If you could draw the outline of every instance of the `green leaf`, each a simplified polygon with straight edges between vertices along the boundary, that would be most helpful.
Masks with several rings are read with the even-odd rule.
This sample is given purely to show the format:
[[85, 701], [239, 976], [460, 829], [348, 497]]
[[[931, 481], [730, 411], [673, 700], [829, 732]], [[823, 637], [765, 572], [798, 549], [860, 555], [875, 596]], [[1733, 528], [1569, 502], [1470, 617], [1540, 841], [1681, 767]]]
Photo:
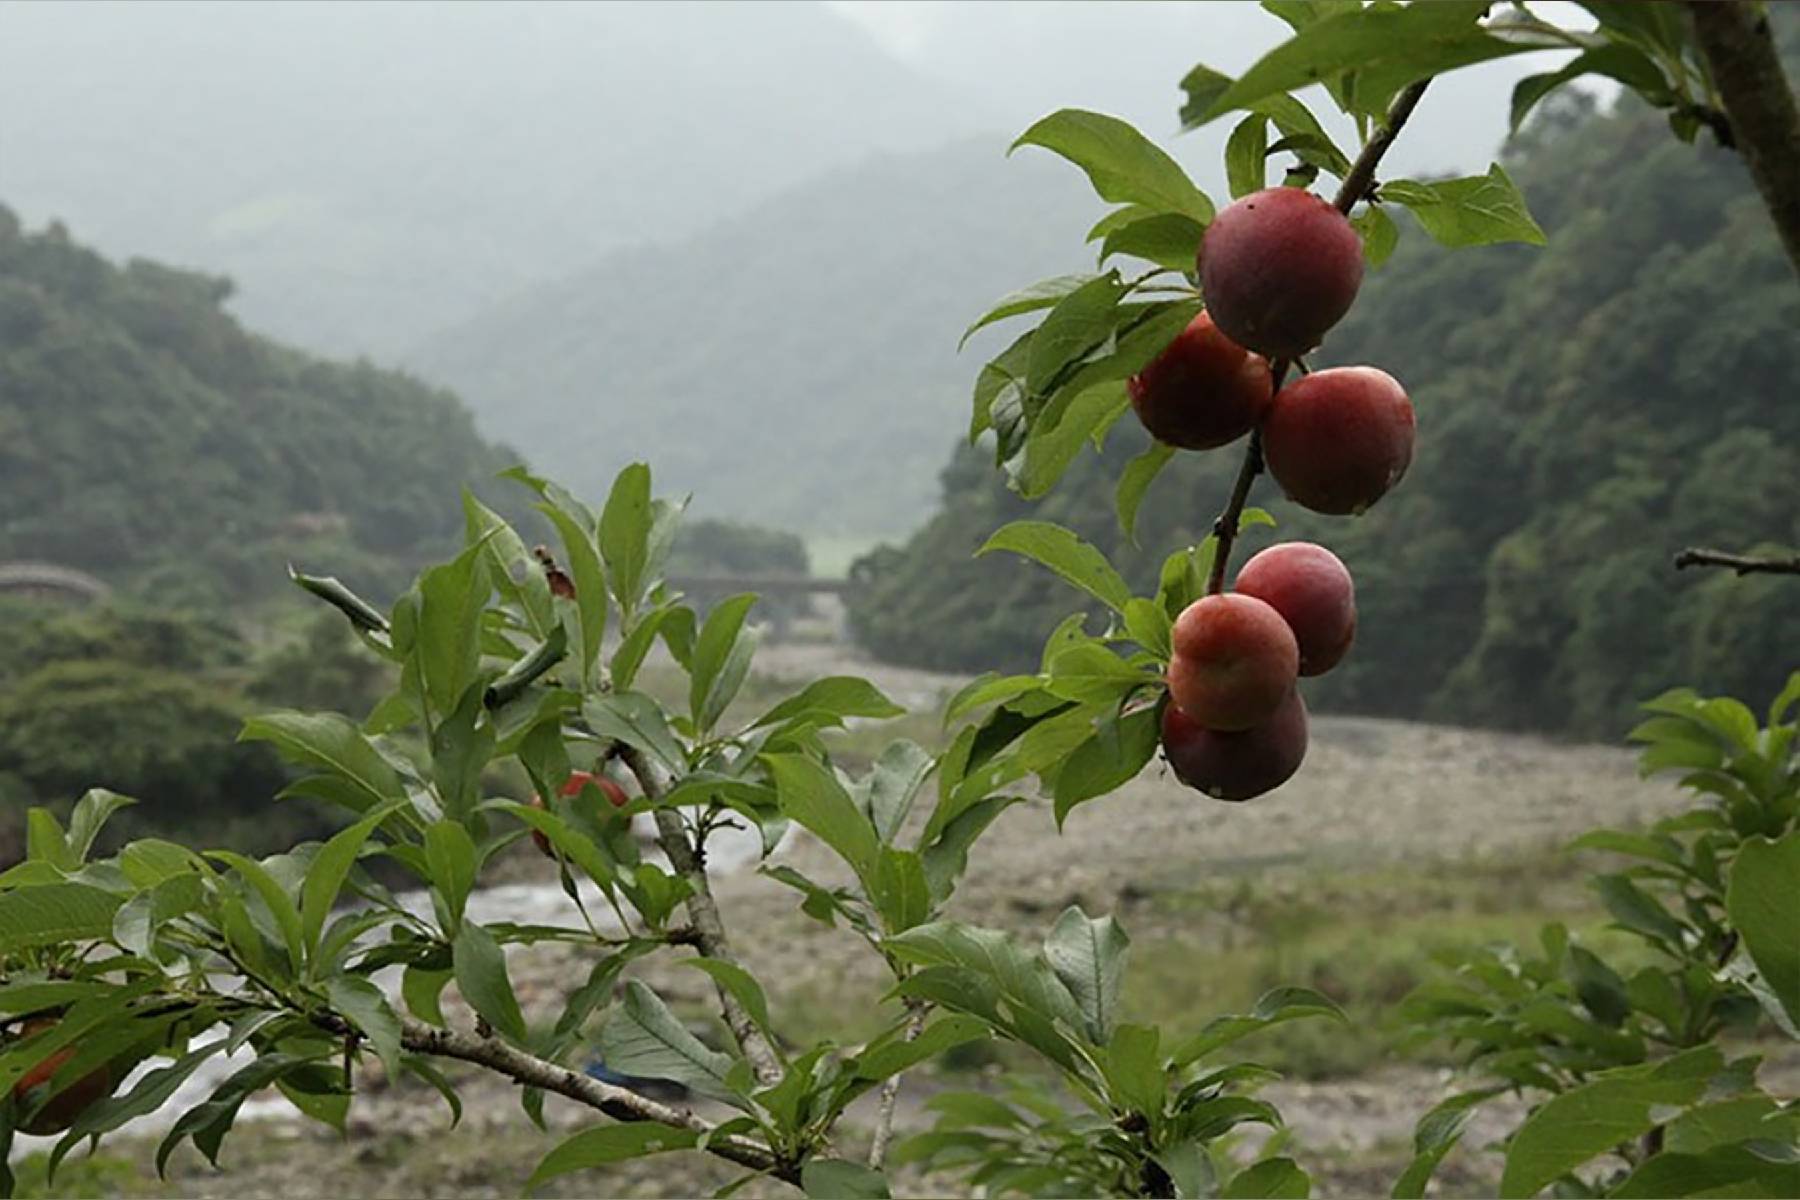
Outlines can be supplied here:
[[679, 775], [685, 772], [687, 765], [686, 752], [669, 727], [661, 707], [654, 699], [640, 692], [622, 692], [614, 694], [587, 697], [583, 705], [583, 716], [596, 735], [621, 741], [659, 761], [671, 772]]
[[1090, 439], [1101, 439], [1125, 412], [1129, 403], [1124, 385], [1116, 381], [1108, 381], [1072, 396], [1054, 426], [1042, 420], [1033, 426], [1026, 442], [1022, 458], [1009, 466], [1012, 484], [1026, 499], [1036, 499], [1048, 493]]
[[697, 969], [710, 976], [718, 985], [735, 999], [765, 1033], [771, 1032], [772, 1027], [766, 997], [760, 984], [748, 971], [735, 963], [715, 958], [701, 957], [680, 960], [680, 965]]
[[1557, 71], [1529, 76], [1519, 80], [1512, 93], [1510, 111], [1510, 132], [1517, 133], [1530, 111], [1542, 98], [1562, 85], [1587, 74], [1599, 74], [1619, 81], [1653, 104], [1662, 104], [1674, 98], [1661, 70], [1651, 58], [1638, 49], [1614, 41], [1581, 53]]
[[931, 917], [933, 895], [919, 853], [883, 845], [880, 849], [868, 882], [869, 896], [889, 933], [899, 933], [923, 923]]
[[1150, 213], [1114, 225], [1104, 233], [1099, 258], [1101, 265], [1117, 254], [1135, 257], [1166, 268], [1190, 274], [1195, 270], [1201, 241], [1205, 232], [1205, 224], [1187, 215], [1172, 213]]
[[469, 547], [449, 563], [426, 570], [418, 580], [419, 610], [412, 651], [428, 698], [440, 714], [452, 713], [475, 678], [480, 661], [480, 617], [491, 591], [486, 570], [486, 546], [479, 544]]
[[1035, 394], [1046, 394], [1056, 377], [1068, 365], [1102, 344], [1112, 335], [1119, 316], [1118, 304], [1127, 291], [1116, 271], [1110, 271], [1091, 280], [1059, 300], [1036, 330], [1027, 359], [1025, 381], [1028, 390]]
[[968, 851], [974, 842], [999, 815], [1018, 801], [1016, 797], [999, 796], [985, 798], [969, 804], [947, 820], [922, 852], [923, 867], [934, 900], [939, 903], [946, 902], [966, 868]]
[[1099, 642], [1087, 641], [1074, 644], [1056, 653], [1050, 662], [1049, 677], [1044, 686], [1047, 692], [1060, 698], [1091, 704], [1116, 704], [1131, 692], [1155, 679]]
[[1395, 224], [1382, 207], [1372, 204], [1365, 206], [1350, 220], [1362, 241], [1365, 260], [1371, 268], [1382, 266], [1398, 245], [1399, 233]]
[[1727, 913], [1769, 991], [1773, 992], [1793, 1024], [1800, 1025], [1800, 831], [1791, 832], [1776, 842], [1760, 837], [1745, 841], [1732, 865], [1727, 892]]
[[446, 1025], [440, 1002], [441, 993], [452, 977], [451, 970], [430, 970], [408, 965], [403, 972], [401, 990], [408, 1011], [420, 1019], [439, 1027]]
[[1127, 634], [1143, 649], [1165, 663], [1172, 655], [1172, 621], [1166, 612], [1153, 601], [1140, 597], [1134, 597], [1125, 610], [1125, 626]]
[[102, 788], [94, 788], [87, 791], [76, 804], [71, 814], [67, 840], [68, 851], [74, 863], [85, 862], [100, 831], [111, 816], [122, 808], [136, 804], [137, 800]]
[[1685, 927], [1665, 909], [1659, 901], [1643, 891], [1627, 876], [1616, 874], [1596, 877], [1592, 882], [1608, 911], [1621, 926], [1673, 947], [1681, 946]]
[[445, 937], [454, 937], [461, 922], [467, 898], [473, 888], [477, 872], [477, 852], [473, 841], [466, 829], [459, 822], [441, 819], [426, 830], [425, 839], [426, 858], [435, 892], [443, 898], [446, 920]]
[[959, 352], [973, 334], [986, 326], [1017, 315], [1052, 307], [1064, 297], [1097, 278], [1094, 274], [1068, 274], [1044, 280], [1009, 294], [997, 301], [968, 327], [958, 341]]
[[959, 1045], [989, 1038], [989, 1026], [976, 1018], [960, 1015], [941, 1016], [925, 1027], [918, 1037], [910, 1041], [897, 1037], [872, 1043], [850, 1063], [858, 1078], [876, 1081], [884, 1080], [922, 1062], [932, 1059]]
[[1624, 1142], [1633, 1141], [1667, 1118], [1662, 1113], [1667, 1107], [1691, 1105], [1705, 1093], [1709, 1081], [1723, 1066], [1723, 1057], [1716, 1046], [1704, 1046], [1678, 1054], [1658, 1064], [1612, 1070], [1593, 1078], [1589, 1082], [1551, 1098], [1528, 1117], [1510, 1142], [1500, 1189], [1501, 1197], [1531, 1197], [1563, 1175]]
[[1263, 189], [1266, 185], [1265, 161], [1268, 155], [1267, 118], [1260, 113], [1253, 113], [1241, 121], [1232, 131], [1225, 149], [1225, 160], [1230, 192], [1235, 199]]
[[1112, 117], [1076, 109], [1064, 109], [1045, 117], [1029, 128], [1012, 146], [1037, 145], [1055, 152], [1084, 170], [1100, 198], [1116, 203], [1140, 204], [1161, 212], [1182, 213], [1203, 224], [1210, 223], [1215, 210], [1210, 200], [1191, 181], [1175, 161], [1127, 123]]
[[751, 729], [761, 728], [791, 721], [816, 726], [837, 726], [850, 717], [886, 719], [903, 715], [906, 710], [892, 701], [867, 680], [852, 676], [830, 676], [813, 681], [799, 692], [780, 702], [752, 723]]
[[1440, 1162], [1459, 1141], [1479, 1104], [1501, 1093], [1506, 1088], [1488, 1088], [1451, 1096], [1427, 1112], [1416, 1124], [1414, 1135], [1415, 1156], [1395, 1184], [1391, 1194], [1394, 1200], [1422, 1200], [1427, 1185]]
[[1381, 199], [1406, 206], [1435, 240], [1448, 247], [1464, 247], [1516, 241], [1537, 245], [1546, 245], [1546, 236], [1527, 211], [1524, 199], [1501, 166], [1495, 162], [1484, 175], [1428, 183], [1403, 179], [1387, 181], [1380, 188]]
[[936, 765], [936, 760], [920, 746], [909, 740], [902, 739], [891, 743], [883, 749], [868, 775], [855, 786], [854, 798], [859, 809], [867, 815], [880, 840], [885, 843], [892, 843], [898, 835], [926, 778]]
[[1627, 1200], [1654, 1200], [1664, 1197], [1760, 1197], [1773, 1200], [1800, 1195], [1800, 1162], [1775, 1160], [1747, 1145], [1726, 1145], [1698, 1154], [1672, 1152], [1659, 1154], [1639, 1164], [1631, 1175], [1606, 1195]]
[[1240, 1172], [1227, 1182], [1218, 1194], [1221, 1200], [1254, 1200], [1258, 1198], [1278, 1198], [1282, 1200], [1305, 1200], [1310, 1194], [1311, 1178], [1290, 1158], [1278, 1157], [1263, 1160]]
[[588, 1127], [564, 1140], [542, 1159], [526, 1184], [526, 1191], [531, 1192], [550, 1180], [565, 1174], [658, 1153], [694, 1148], [699, 1136], [694, 1130], [674, 1128], [653, 1122], [634, 1122]]
[[464, 921], [458, 927], [452, 947], [454, 977], [463, 997], [475, 1011], [502, 1035], [515, 1042], [524, 1042], [528, 1036], [523, 1016], [507, 974], [504, 952], [488, 931], [475, 921]]
[[48, 808], [34, 807], [28, 811], [26, 825], [27, 836], [26, 843], [28, 861], [47, 864], [60, 870], [72, 870], [78, 863], [71, 851], [65, 834], [55, 815]]
[[944, 720], [946, 726], [964, 714], [988, 705], [1013, 700], [1027, 693], [1040, 690], [1044, 678], [1037, 675], [1023, 675], [1001, 676], [993, 672], [987, 672], [973, 680], [953, 695], [946, 705]]
[[297, 975], [301, 970], [305, 957], [305, 942], [300, 912], [288, 890], [260, 863], [232, 851], [211, 851], [207, 856], [231, 867], [249, 884], [267, 907], [274, 920], [287, 952], [291, 971]]
[[1119, 526], [1124, 537], [1133, 545], [1137, 544], [1134, 531], [1136, 518], [1143, 499], [1150, 485], [1175, 454], [1175, 448], [1159, 441], [1153, 441], [1151, 445], [1127, 464], [1117, 484], [1116, 505]]
[[351, 786], [350, 798], [356, 802], [359, 811], [388, 800], [405, 799], [405, 791], [397, 772], [352, 722], [336, 713], [306, 713], [283, 711], [259, 715], [246, 721], [238, 740], [271, 742], [288, 760], [324, 769]]
[[1313, 990], [1299, 987], [1278, 987], [1264, 994], [1248, 1016], [1221, 1016], [1208, 1023], [1201, 1031], [1174, 1052], [1172, 1060], [1176, 1066], [1186, 1066], [1217, 1050], [1273, 1025], [1296, 1019], [1325, 1016], [1344, 1022], [1346, 1018], [1341, 1008], [1331, 999]]
[[1054, 814], [1060, 829], [1068, 814], [1078, 804], [1110, 793], [1136, 777], [1153, 756], [1159, 740], [1159, 709], [1153, 704], [1122, 715], [1114, 714], [1101, 721], [1093, 734], [1076, 747], [1056, 774], [1053, 787]]
[[1041, 955], [1033, 952], [1005, 933], [951, 921], [936, 921], [888, 939], [886, 944], [905, 960], [919, 964], [962, 968], [992, 981], [1000, 993], [1026, 1011], [1048, 1021], [1061, 1021], [1072, 1029], [1082, 1026], [1082, 1014], [1069, 990]]
[[1130, 940], [1112, 916], [1091, 919], [1077, 906], [1071, 906], [1061, 914], [1044, 944], [1045, 959], [1073, 997], [1081, 1013], [1084, 1031], [1094, 1045], [1106, 1045], [1118, 1020], [1119, 997]]
[[536, 637], [545, 638], [557, 625], [549, 583], [542, 567], [529, 551], [520, 535], [503, 519], [466, 488], [462, 495], [465, 518], [465, 538], [468, 544], [484, 546], [491, 580], [505, 598], [518, 606], [525, 617], [527, 626]]
[[887, 1181], [881, 1173], [859, 1164], [839, 1159], [812, 1158], [807, 1160], [802, 1169], [801, 1187], [806, 1196], [831, 1200], [887, 1200], [891, 1195]]
[[768, 755], [763, 757], [777, 788], [782, 811], [836, 852], [865, 883], [870, 879], [880, 847], [876, 830], [835, 777], [823, 765], [798, 755]]
[[360, 976], [338, 976], [326, 982], [326, 994], [334, 1010], [348, 1020], [366, 1036], [392, 1079], [399, 1079], [401, 1046], [401, 1023], [380, 987]]
[[1583, 1005], [1596, 1020], [1611, 1028], [1621, 1028], [1632, 1009], [1624, 980], [1610, 967], [1591, 952], [1579, 946], [1570, 946], [1564, 972]]
[[397, 807], [392, 802], [335, 835], [319, 849], [307, 871], [302, 891], [301, 915], [305, 947], [309, 955], [317, 948], [320, 934], [344, 882], [370, 835]]
[[[567, 615], [562, 625], [571, 647], [576, 650], [583, 690], [591, 690], [595, 682], [594, 667], [603, 646], [608, 611], [606, 575], [592, 535], [587, 526], [555, 503], [537, 506], [558, 530], [575, 595], [572, 601], [559, 597], [552, 600], [553, 610]], [[568, 630], [569, 623], [577, 627], [572, 631]]]
[[646, 582], [644, 576], [649, 557], [649, 542], [652, 520], [650, 468], [642, 463], [633, 463], [621, 470], [615, 478], [599, 522], [598, 543], [608, 574], [613, 594], [623, 613], [631, 614], [635, 612]]
[[695, 727], [702, 736], [710, 730], [744, 681], [756, 643], [756, 634], [744, 631], [745, 618], [758, 597], [747, 593], [731, 597], [714, 606], [701, 629], [692, 654], [690, 677], [690, 710]]
[[1204, 124], [1232, 110], [1253, 108], [1259, 101], [1333, 78], [1345, 71], [1356, 70], [1356, 109], [1361, 112], [1381, 113], [1397, 91], [1406, 85], [1462, 66], [1557, 45], [1516, 36], [1504, 40], [1476, 24], [1488, 6], [1484, 0], [1436, 0], [1427, 4], [1350, 10], [1316, 21], [1263, 56], [1192, 118], [1192, 125]]
[[684, 1027], [659, 997], [640, 981], [629, 980], [622, 1002], [610, 1012], [599, 1036], [600, 1054], [610, 1068], [631, 1075], [677, 1081], [712, 1097], [742, 1106], [742, 1099], [726, 1080], [734, 1062], [729, 1056], [708, 1048]]
[[1121, 612], [1131, 598], [1131, 590], [1099, 550], [1067, 529], [1048, 522], [1022, 520], [1012, 522], [995, 532], [976, 553], [980, 555], [999, 550], [1011, 551], [1041, 564], [1075, 586]]

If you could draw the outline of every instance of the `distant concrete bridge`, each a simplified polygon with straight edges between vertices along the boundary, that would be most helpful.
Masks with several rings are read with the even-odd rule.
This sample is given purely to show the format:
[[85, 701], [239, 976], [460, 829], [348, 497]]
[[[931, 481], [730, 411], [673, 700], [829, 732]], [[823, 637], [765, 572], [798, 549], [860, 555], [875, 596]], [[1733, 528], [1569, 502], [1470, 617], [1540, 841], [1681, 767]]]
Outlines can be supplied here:
[[767, 574], [759, 575], [710, 574], [669, 576], [667, 583], [678, 590], [699, 595], [721, 596], [752, 591], [763, 596], [845, 595], [857, 586], [852, 580], [792, 575]]
[[95, 576], [73, 568], [42, 562], [17, 561], [0, 563], [0, 593], [20, 594], [87, 603], [105, 599], [110, 593], [110, 587]]

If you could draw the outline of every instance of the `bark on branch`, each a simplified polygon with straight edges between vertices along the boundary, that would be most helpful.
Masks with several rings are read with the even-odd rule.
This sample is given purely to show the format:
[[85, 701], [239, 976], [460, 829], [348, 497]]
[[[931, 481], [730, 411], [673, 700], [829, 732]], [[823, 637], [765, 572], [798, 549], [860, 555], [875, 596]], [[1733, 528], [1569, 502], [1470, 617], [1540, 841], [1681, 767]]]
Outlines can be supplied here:
[[1800, 575], [1800, 555], [1770, 557], [1741, 555], [1722, 551], [1696, 547], [1682, 550], [1674, 557], [1674, 565], [1677, 570], [1695, 566], [1712, 566], [1728, 568], [1740, 576], [1758, 573]]
[[1736, 0], [1689, 0], [1696, 40], [1730, 120], [1732, 138], [1774, 222], [1795, 271], [1800, 274], [1800, 109], [1782, 67], [1763, 6]]
[[[436, 1027], [410, 1017], [401, 1017], [401, 1045], [414, 1053], [463, 1061], [492, 1070], [519, 1083], [559, 1094], [621, 1121], [651, 1121], [701, 1134], [711, 1133], [715, 1126], [688, 1109], [676, 1108], [517, 1049], [499, 1040]], [[728, 1136], [709, 1139], [708, 1152], [738, 1164], [798, 1184], [799, 1168], [780, 1162], [768, 1148], [742, 1137]], [[319, 1026], [337, 1034], [354, 1035], [355, 1029], [331, 1013], [314, 1017]]]

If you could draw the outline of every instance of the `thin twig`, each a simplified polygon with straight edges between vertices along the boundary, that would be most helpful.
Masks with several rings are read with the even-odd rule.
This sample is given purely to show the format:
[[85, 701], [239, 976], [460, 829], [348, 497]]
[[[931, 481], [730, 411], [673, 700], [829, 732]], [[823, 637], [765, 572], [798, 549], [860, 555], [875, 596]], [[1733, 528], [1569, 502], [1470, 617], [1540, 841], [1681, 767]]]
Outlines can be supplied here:
[[[695, 935], [695, 944], [703, 956], [737, 965], [716, 901], [712, 895], [705, 867], [676, 810], [658, 807], [654, 812], [659, 844], [677, 875], [687, 882], [691, 890], [685, 904]], [[719, 983], [716, 988], [724, 1020], [760, 1084], [768, 1087], [780, 1081], [783, 1072], [773, 1046], [751, 1016], [730, 991]], [[655, 800], [667, 791], [670, 781], [666, 770], [633, 747], [624, 747], [622, 757], [649, 799]]]
[[[876, 1171], [881, 1171], [892, 1137], [892, 1128], [903, 1071], [897, 1072], [885, 1081], [880, 1094], [877, 1121], [868, 1160], [869, 1167]], [[909, 1043], [915, 1040], [923, 1029], [930, 1009], [926, 1003], [908, 1000], [910, 1014], [902, 1041]]]
[[[1378, 165], [1417, 105], [1431, 80], [1427, 78], [1409, 85], [1394, 98], [1382, 125], [1368, 141], [1346, 175], [1333, 203], [1345, 215], [1372, 190]], [[1241, 467], [1229, 499], [1214, 523], [1212, 531], [1218, 542], [1207, 586], [1208, 595], [1222, 592], [1243, 509], [1255, 479], [1264, 466], [1259, 428], [1249, 438]], [[1286, 359], [1273, 362], [1273, 390], [1279, 391], [1291, 364]]]
[[1800, 575], [1800, 555], [1775, 557], [1748, 556], [1704, 548], [1683, 549], [1673, 558], [1673, 565], [1678, 570], [1693, 566], [1713, 566], [1729, 568], [1740, 576], [1757, 573]]
[[[710, 1134], [716, 1126], [689, 1110], [675, 1108], [517, 1049], [497, 1039], [480, 1037], [432, 1026], [409, 1016], [401, 1018], [401, 1045], [416, 1053], [464, 1061], [494, 1071], [519, 1083], [562, 1095], [621, 1121], [651, 1121], [701, 1134]], [[744, 1137], [710, 1137], [706, 1146], [710, 1153], [755, 1170], [769, 1173], [797, 1185], [798, 1168], [780, 1161], [768, 1148]], [[335, 1014], [315, 1014], [314, 1022], [332, 1033], [351, 1034], [356, 1030]]]

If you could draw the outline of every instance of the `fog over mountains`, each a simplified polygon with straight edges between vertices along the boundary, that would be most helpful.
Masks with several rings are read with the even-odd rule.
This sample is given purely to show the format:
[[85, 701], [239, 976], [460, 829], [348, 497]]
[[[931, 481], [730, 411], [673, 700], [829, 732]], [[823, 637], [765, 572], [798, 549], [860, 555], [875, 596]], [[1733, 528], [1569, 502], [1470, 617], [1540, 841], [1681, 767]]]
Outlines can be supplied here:
[[[56, 217], [108, 254], [148, 256], [234, 278], [233, 310], [255, 328], [315, 350], [404, 365], [465, 394], [485, 432], [591, 493], [620, 461], [647, 456], [707, 509], [818, 531], [897, 533], [923, 517], [976, 364], [953, 356], [956, 332], [992, 292], [1091, 263], [1078, 238], [1100, 209], [1071, 167], [1003, 158], [1006, 142], [1038, 114], [1066, 104], [1116, 111], [1160, 137], [1174, 133], [1179, 76], [1197, 60], [1237, 71], [1286, 29], [1254, 5], [414, 4], [5, 5], [0, 23], [0, 198], [34, 226]], [[1493, 150], [1510, 81], [1539, 66], [1511, 60], [1443, 81], [1392, 159], [1393, 171], [1479, 170]], [[1215, 189], [1223, 125], [1174, 143], [1203, 185]]]

